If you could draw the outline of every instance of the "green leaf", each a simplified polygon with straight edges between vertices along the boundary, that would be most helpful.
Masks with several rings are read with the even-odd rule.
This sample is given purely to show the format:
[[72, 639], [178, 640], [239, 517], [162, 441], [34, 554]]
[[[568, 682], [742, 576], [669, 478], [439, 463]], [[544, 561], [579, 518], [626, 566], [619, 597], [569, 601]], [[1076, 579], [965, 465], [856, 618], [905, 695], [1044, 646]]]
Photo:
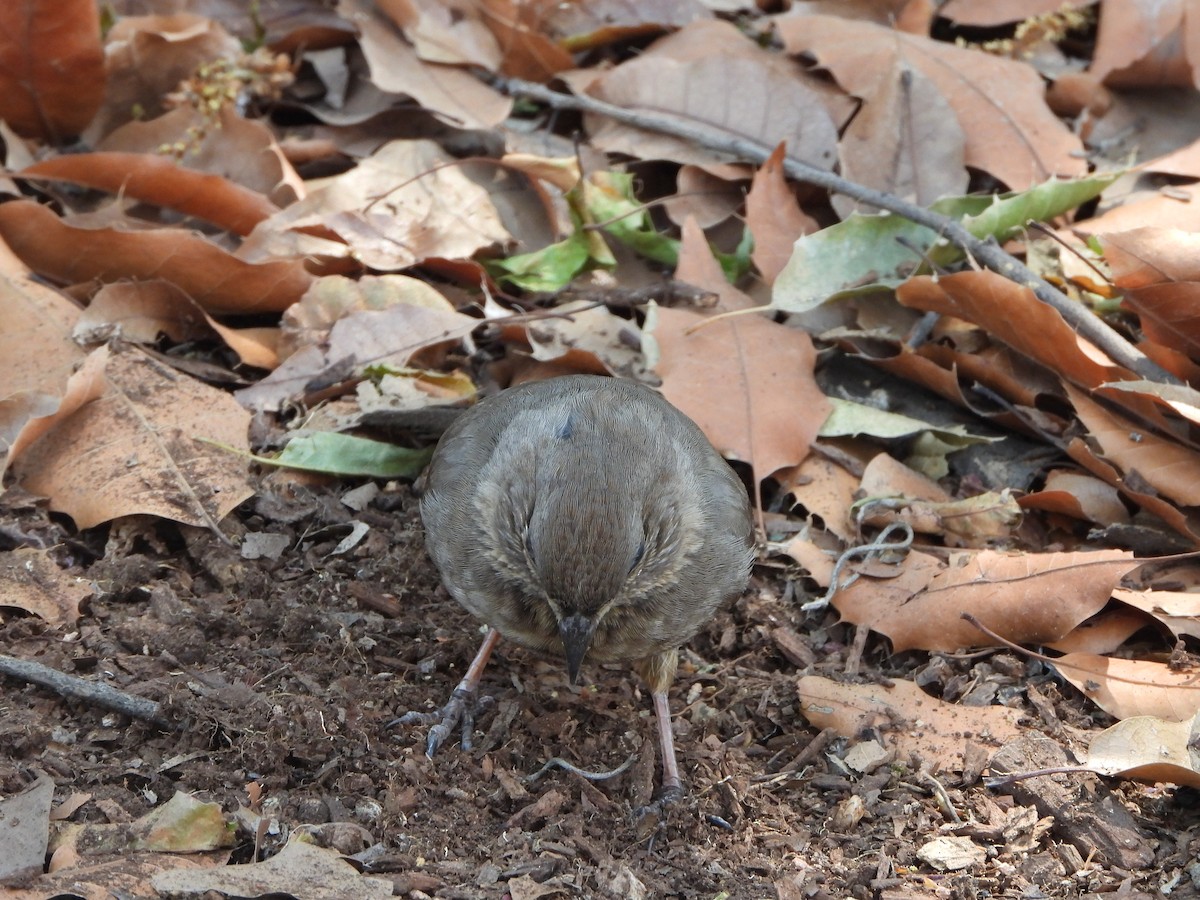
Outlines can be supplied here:
[[832, 411], [819, 430], [819, 436], [828, 438], [865, 435], [888, 440], [907, 438], [929, 433], [954, 449], [961, 449], [972, 444], [993, 443], [1001, 438], [973, 434], [961, 425], [942, 426], [900, 414], [886, 411], [851, 401], [834, 398], [828, 398], [832, 406]]
[[963, 217], [962, 224], [978, 238], [992, 237], [1002, 242], [1021, 234], [1029, 221], [1046, 221], [1067, 212], [1096, 197], [1123, 173], [1117, 172], [1096, 175], [1069, 181], [1047, 181], [1020, 193], [999, 196], [984, 210], [976, 215]]
[[[953, 265], [964, 257], [962, 250], [928, 228], [891, 213], [866, 215], [854, 213], [842, 222], [800, 238], [773, 288], [772, 308], [797, 313], [810, 310], [829, 300], [892, 289], [913, 275], [927, 270], [926, 258], [939, 266]], [[1069, 181], [1048, 181], [1021, 193], [990, 197], [972, 196], [942, 198], [930, 206], [931, 210], [960, 221], [975, 237], [1005, 240], [1020, 232], [1030, 220], [1051, 219], [1099, 195], [1121, 173], [1110, 173]]]
[[497, 278], [515, 285], [525, 290], [552, 292], [560, 290], [570, 283], [586, 266], [590, 256], [589, 243], [584, 233], [578, 229], [567, 238], [536, 251], [488, 262], [487, 266]]
[[271, 458], [254, 455], [253, 460], [263, 464], [320, 472], [341, 476], [364, 476], [378, 478], [416, 478], [432, 456], [433, 448], [417, 450], [399, 447], [388, 443], [330, 432], [314, 432], [293, 438], [278, 456]]

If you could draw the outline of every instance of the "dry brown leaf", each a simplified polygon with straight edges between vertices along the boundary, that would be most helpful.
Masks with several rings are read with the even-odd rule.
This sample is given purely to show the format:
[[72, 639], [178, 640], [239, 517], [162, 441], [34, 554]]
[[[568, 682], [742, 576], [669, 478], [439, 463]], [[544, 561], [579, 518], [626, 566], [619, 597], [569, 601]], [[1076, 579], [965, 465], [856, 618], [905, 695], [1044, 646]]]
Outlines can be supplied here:
[[880, 94], [879, 82], [903, 64], [918, 70], [936, 87], [955, 114], [965, 139], [965, 165], [990, 173], [1014, 190], [1022, 190], [1054, 176], [1076, 176], [1086, 172], [1081, 143], [1045, 106], [1043, 81], [1032, 66], [885, 27], [831, 16], [787, 15], [775, 19], [778, 33], [789, 53], [812, 53], [849, 93], [867, 99]]
[[575, 67], [574, 59], [568, 51], [544, 32], [541, 17], [553, 8], [513, 0], [480, 0], [480, 8], [485, 12], [487, 23], [495, 35], [502, 52], [499, 69], [504, 75], [542, 83], [548, 82], [555, 74]]
[[803, 212], [783, 172], [782, 163], [787, 150], [786, 145], [778, 145], [767, 160], [756, 172], [745, 200], [746, 212], [746, 225], [754, 239], [752, 258], [767, 285], [771, 285], [791, 257], [794, 242], [803, 235], [817, 230], [819, 223]]
[[775, 476], [783, 490], [791, 493], [799, 505], [803, 507], [814, 524], [825, 528], [847, 543], [856, 539], [857, 531], [849, 517], [858, 487], [858, 479], [844, 467], [823, 456], [812, 454], [799, 465], [781, 470]]
[[375, 0], [375, 6], [389, 19], [399, 27], [420, 58], [426, 61], [456, 65], [479, 66], [495, 72], [501, 59], [501, 50], [494, 35], [484, 23], [481, 11], [476, 4], [462, 0], [442, 0], [438, 2], [423, 2], [417, 0]]
[[584, 371], [602, 371], [641, 382], [646, 379], [645, 357], [642, 352], [642, 335], [636, 323], [590, 301], [581, 300], [554, 307], [554, 315], [528, 322], [525, 329], [534, 359], [540, 361], [560, 361]]
[[1113, 282], [1122, 289], [1133, 290], [1165, 282], [1189, 282], [1200, 281], [1200, 235], [1177, 229], [1162, 227], [1145, 227], [1118, 232], [1108, 232], [1099, 238], [1105, 257], [1112, 271]]
[[1121, 719], [1133, 716], [1153, 716], [1170, 721], [1190, 720], [1200, 709], [1200, 671], [1176, 671], [1166, 664], [1142, 660], [1121, 659], [1082, 653], [1071, 653], [1051, 661], [1059, 674], [1110, 715]]
[[70, 626], [78, 619], [81, 603], [95, 593], [90, 580], [69, 574], [59, 567], [47, 551], [30, 548], [19, 548], [10, 552], [0, 553], [0, 606], [18, 608], [37, 616], [52, 626]]
[[1114, 598], [1135, 608], [1152, 617], [1165, 626], [1176, 636], [1183, 635], [1200, 638], [1200, 594], [1177, 591], [1153, 590], [1140, 591], [1116, 590], [1112, 593]]
[[576, 51], [655, 35], [682, 28], [693, 22], [713, 18], [713, 13], [701, 0], [640, 0], [636, 4], [623, 0], [590, 0], [585, 3], [547, 3], [544, 8], [544, 18], [539, 27], [572, 51]]
[[58, 143], [81, 133], [99, 109], [105, 95], [104, 53], [100, 45], [101, 26], [98, 5], [90, 0], [11, 0], [0, 4], [0, 118], [21, 135]]
[[1022, 508], [1056, 512], [1070, 517], [1103, 525], [1130, 522], [1129, 511], [1121, 501], [1118, 491], [1111, 485], [1093, 476], [1077, 472], [1062, 470], [1053, 470], [1047, 474], [1045, 485], [1042, 490], [1022, 497], [1018, 501]]
[[[194, 868], [211, 868], [228, 866], [229, 851], [215, 851], [207, 854], [145, 853], [126, 853], [94, 863], [85, 862], [56, 867], [52, 861], [50, 873], [37, 878], [29, 888], [6, 890], [5, 900], [41, 900], [54, 896], [84, 897], [88, 900], [100, 900], [118, 893], [129, 900], [154, 900], [162, 896], [149, 887], [150, 879], [158, 873]], [[54, 860], [60, 859], [57, 851]]]
[[[1119, 605], [1109, 607], [1084, 622], [1060, 640], [1048, 643], [1046, 647], [1061, 653], [1111, 654], [1123, 645], [1135, 633], [1153, 624], [1152, 619], [1142, 612]], [[1114, 596], [1121, 594], [1121, 590], [1114, 590]]]
[[28, 266], [38, 273], [65, 283], [161, 278], [176, 285], [212, 313], [251, 313], [278, 312], [288, 307], [304, 293], [312, 279], [299, 259], [255, 264], [243, 262], [199, 236], [174, 229], [128, 232], [110, 228], [80, 228], [61, 219], [48, 208], [28, 200], [0, 204], [0, 236]]
[[228, 395], [172, 371], [132, 347], [110, 355], [107, 347], [100, 347], [91, 356], [108, 359], [103, 372], [108, 385], [104, 394], [60, 421], [21, 455], [14, 468], [24, 488], [49, 498], [51, 508], [69, 514], [81, 530], [125, 515], [148, 514], [217, 530], [220, 519], [250, 495], [245, 459], [201, 441], [205, 439], [248, 451], [247, 429], [250, 417]]
[[841, 684], [820, 676], [805, 676], [796, 681], [802, 714], [818, 729], [833, 728], [842, 735], [853, 740], [865, 732], [877, 735], [887, 748], [904, 755], [915, 754], [931, 768], [961, 773], [968, 745], [973, 743], [996, 748], [1022, 732], [1017, 723], [1022, 715], [1019, 711], [1000, 706], [968, 707], [944, 702], [927, 694], [913, 682], [895, 680], [886, 685]]
[[[588, 91], [600, 99], [623, 107], [685, 118], [693, 124], [774, 147], [786, 142], [789, 155], [822, 169], [831, 169], [836, 161], [837, 133], [821, 87], [779, 56], [759, 48], [729, 23], [701, 20], [660, 41], [643, 54], [616, 67], [596, 81]], [[625, 153], [641, 159], [666, 159], [703, 166], [725, 159], [690, 140], [643, 131], [604, 117], [589, 115], [584, 117], [593, 145], [607, 151]]]
[[286, 359], [299, 350], [325, 343], [334, 324], [339, 320], [359, 311], [380, 311], [402, 305], [420, 306], [445, 312], [454, 312], [454, 306], [430, 284], [408, 275], [389, 274], [378, 276], [367, 275], [357, 279], [336, 275], [323, 277], [315, 281], [301, 299], [284, 313], [281, 324], [282, 337], [279, 349], [281, 358]]
[[223, 107], [215, 117], [207, 117], [186, 105], [152, 120], [131, 122], [113, 132], [98, 145], [99, 150], [114, 153], [128, 153], [154, 156], [163, 154], [165, 148], [185, 148], [179, 161], [184, 168], [217, 176], [265, 198], [276, 207], [286, 206], [307, 195], [305, 185], [288, 160], [270, 128], [261, 121], [243, 118], [232, 107]]
[[1079, 337], [1053, 308], [1037, 299], [1030, 290], [992, 272], [967, 271], [935, 279], [923, 276], [911, 279], [897, 288], [897, 298], [905, 306], [952, 316], [975, 323], [989, 334], [1032, 358], [1070, 381], [1089, 387], [1130, 376], [1124, 370], [1112, 365], [1092, 346]]
[[863, 471], [859, 487], [862, 497], [901, 497], [911, 500], [919, 500], [937, 503], [949, 503], [953, 498], [937, 482], [917, 472], [888, 454], [880, 453], [872, 458]]
[[170, 208], [212, 223], [240, 235], [248, 234], [256, 224], [277, 211], [277, 207], [264, 196], [215, 175], [207, 175], [182, 167], [166, 157], [126, 153], [90, 153], [49, 158], [21, 171], [23, 178], [62, 180], [128, 196], [149, 203]]
[[368, 365], [403, 367], [420, 350], [437, 345], [456, 342], [480, 325], [480, 320], [459, 313], [408, 304], [401, 304], [382, 310], [363, 310], [340, 319], [332, 326], [327, 343], [320, 346], [310, 346], [294, 353], [267, 377], [236, 394], [237, 400], [249, 409], [277, 411], [281, 405], [310, 391], [321, 391], [360, 377], [362, 368]]
[[1037, 16], [1059, 12], [1063, 5], [1060, 0], [1007, 0], [998, 4], [995, 0], [948, 0], [938, 11], [939, 15], [944, 16], [961, 25], [983, 27], [991, 27], [1017, 22]]
[[80, 310], [59, 293], [37, 282], [26, 267], [4, 244], [0, 242], [0, 453], [0, 475], [10, 461], [10, 450], [30, 419], [50, 415], [58, 408], [69, 378], [85, 354], [71, 338], [71, 331]]
[[320, 895], [331, 897], [354, 897], [360, 900], [380, 900], [393, 896], [391, 881], [383, 878], [364, 876], [335, 850], [320, 848], [293, 837], [279, 853], [263, 862], [214, 868], [167, 871], [152, 876], [151, 883], [160, 896], [201, 896], [208, 894], [231, 896], [250, 896], [268, 894], [300, 896], [313, 894], [313, 885], [320, 885]]
[[[853, 182], [927, 206], [944, 196], [965, 194], [969, 179], [965, 163], [965, 136], [953, 109], [931, 79], [902, 58], [900, 51], [892, 62], [892, 69], [876, 80], [874, 94], [862, 97], [864, 106], [843, 133], [838, 149], [842, 175]], [[876, 213], [877, 208], [837, 193], [830, 199], [834, 208], [843, 219], [854, 211]]]
[[889, 637], [896, 653], [913, 648], [946, 651], [992, 645], [992, 639], [961, 617], [968, 612], [992, 632], [1015, 643], [1043, 644], [1059, 639], [1104, 607], [1120, 578], [1142, 564], [1128, 552], [1116, 550], [1076, 553], [1008, 554], [988, 550], [952, 554], [946, 563], [918, 551], [910, 551], [896, 578], [877, 580], [865, 576], [833, 596], [832, 603], [846, 621], [871, 627]]
[[432, 141], [392, 141], [357, 166], [261, 224], [254, 235], [269, 242], [270, 235], [308, 229], [324, 229], [342, 239], [352, 250], [356, 259], [376, 270], [391, 271], [407, 268], [431, 257], [451, 259], [467, 258], [480, 249], [510, 239], [486, 190], [464, 175], [461, 164]]
[[[663, 396], [695, 420], [722, 454], [750, 463], [757, 480], [802, 461], [831, 407], [814, 382], [815, 351], [808, 335], [752, 312], [709, 323], [703, 315], [678, 309], [658, 308], [652, 335], [658, 346], [659, 358], [655, 370], [662, 379]], [[689, 221], [683, 229], [683, 241], [676, 276], [679, 280], [717, 294], [726, 308], [749, 306], [749, 299], [728, 284], [697, 225]]]
[[[93, 353], [83, 358], [78, 367], [61, 387], [61, 393], [54, 395], [52, 402], [45, 404], [44, 408], [23, 423], [11, 442], [7, 462], [12, 463], [19, 459], [25, 450], [81, 407], [92, 402], [101, 396], [107, 388], [104, 372], [107, 362], [106, 355]], [[19, 355], [24, 363], [36, 362], [37, 358], [34, 353], [22, 350]]]
[[240, 43], [217, 23], [205, 17], [188, 13], [179, 13], [174, 15], [120, 16], [106, 35], [105, 56], [108, 84], [103, 106], [86, 132], [87, 143], [94, 145], [116, 128], [136, 118], [153, 119], [166, 110], [165, 97], [182, 82], [193, 75], [201, 64], [217, 59], [238, 59], [241, 55]]
[[1153, 716], [1139, 716], [1126, 719], [1096, 735], [1090, 743], [1085, 765], [1091, 770], [1107, 775], [1142, 781], [1180, 784], [1200, 789], [1200, 712], [1194, 717], [1180, 721], [1167, 721]]
[[1178, 149], [1144, 163], [1142, 167], [1144, 171], [1175, 176], [1182, 178], [1195, 179], [1200, 178], [1200, 140], [1196, 140]]
[[369, 65], [372, 81], [383, 90], [410, 96], [424, 107], [458, 128], [491, 128], [503, 121], [511, 110], [513, 101], [488, 86], [464, 69], [421, 60], [415, 49], [377, 6], [362, 0], [341, 0], [338, 13], [359, 28], [360, 45]]
[[1070, 226], [1070, 232], [1085, 236], [1116, 232], [1126, 232], [1145, 227], [1155, 227], [1177, 229], [1187, 232], [1200, 231], [1200, 185], [1192, 184], [1171, 185], [1170, 191], [1119, 204], [1097, 217], [1077, 221]]
[[100, 289], [86, 308], [80, 313], [73, 330], [75, 339], [85, 344], [101, 343], [115, 337], [134, 343], [153, 344], [164, 334], [175, 343], [211, 338], [213, 331], [200, 308], [175, 286], [165, 281], [140, 281], [109, 284]]
[[1196, 74], [1200, 67], [1200, 13], [1186, 0], [1167, 0], [1167, 2], [1109, 2], [1104, 5], [1089, 73], [1113, 86], [1200, 87], [1200, 78]]
[[1186, 353], [1193, 359], [1200, 358], [1200, 267], [1197, 260], [1200, 249], [1200, 235], [1169, 228], [1147, 227], [1124, 232], [1108, 233], [1099, 237], [1107, 261], [1112, 269], [1114, 283], [1123, 289], [1126, 304], [1137, 312], [1147, 337], [1174, 350]]
[[749, 174], [740, 166], [721, 165], [705, 167], [694, 165], [683, 165], [676, 175], [676, 194], [664, 200], [663, 206], [672, 222], [681, 225], [691, 216], [705, 231], [721, 224], [737, 213], [745, 202], [743, 179]]
[[1127, 481], [1135, 476], [1167, 498], [1187, 506], [1200, 506], [1200, 453], [1149, 432], [1134, 422], [1099, 405], [1081, 391], [1067, 385], [1068, 397], [1104, 459], [1122, 470]]
[[154, 344], [163, 333], [176, 342], [210, 338], [216, 333], [236, 352], [243, 363], [260, 368], [271, 369], [278, 365], [277, 345], [279, 328], [270, 327], [237, 329], [221, 324], [206, 313], [176, 286], [163, 280], [120, 282], [103, 286], [80, 315], [73, 330], [75, 338], [84, 343], [98, 343], [116, 336], [133, 343]]
[[1068, 444], [1067, 452], [1071, 459], [1088, 471], [1115, 487], [1134, 503], [1161, 519], [1170, 527], [1193, 542], [1200, 542], [1200, 519], [1184, 513], [1176, 506], [1146, 488], [1137, 489], [1131, 486], [1120, 471], [1096, 455], [1082, 438], [1075, 438]]

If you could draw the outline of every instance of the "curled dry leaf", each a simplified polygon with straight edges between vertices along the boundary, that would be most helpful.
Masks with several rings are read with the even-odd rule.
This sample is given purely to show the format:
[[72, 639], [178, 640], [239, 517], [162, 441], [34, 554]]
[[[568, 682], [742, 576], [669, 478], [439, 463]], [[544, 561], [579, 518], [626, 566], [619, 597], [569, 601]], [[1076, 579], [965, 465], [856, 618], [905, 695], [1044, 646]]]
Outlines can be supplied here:
[[1108, 410], [1091, 400], [1085, 393], [1067, 385], [1068, 397], [1104, 460], [1118, 467], [1128, 480], [1135, 475], [1162, 495], [1178, 503], [1188, 506], [1200, 506], [1200, 453], [1141, 428], [1135, 422]]
[[132, 233], [111, 228], [83, 228], [71, 226], [46, 207], [28, 200], [0, 204], [0, 236], [30, 268], [42, 275], [66, 283], [161, 278], [175, 284], [211, 313], [250, 313], [279, 312], [296, 302], [312, 281], [301, 259], [253, 264], [243, 262], [199, 236], [170, 228]]
[[424, 107], [458, 128], [490, 128], [502, 122], [512, 109], [512, 100], [489, 87], [465, 69], [423, 60], [393, 21], [389, 20], [377, 6], [360, 0], [341, 0], [339, 14], [356, 25], [360, 33], [360, 45], [369, 65], [372, 82], [383, 90], [410, 96]]
[[[1137, 632], [1154, 624], [1152, 618], [1141, 611], [1118, 605], [1111, 605], [1098, 614], [1086, 620], [1060, 640], [1046, 644], [1047, 648], [1063, 654], [1077, 653], [1110, 654], [1116, 651]], [[1114, 597], [1124, 592], [1114, 590]]]
[[106, 285], [95, 295], [87, 308], [80, 314], [73, 333], [76, 339], [84, 343], [95, 343], [117, 337], [136, 343], [154, 344], [164, 333], [176, 342], [208, 338], [218, 334], [245, 364], [269, 370], [278, 365], [277, 347], [279, 328], [269, 327], [237, 329], [218, 322], [206, 313], [175, 285], [159, 280], [146, 281], [127, 281]]
[[[306, 195], [306, 187], [284, 154], [272, 131], [261, 121], [242, 118], [233, 107], [224, 107], [214, 116], [206, 116], [191, 107], [180, 107], [152, 120], [130, 122], [108, 136], [98, 147], [100, 151], [156, 156], [164, 154], [164, 149], [181, 155], [180, 163], [186, 170], [218, 176], [233, 185], [238, 185], [272, 204], [271, 209], [288, 205]], [[246, 221], [268, 208], [256, 199], [239, 217]]]
[[1151, 716], [1135, 716], [1117, 723], [1094, 737], [1089, 746], [1086, 767], [1102, 774], [1142, 781], [1172, 783], [1200, 789], [1200, 712], [1193, 717], [1179, 721], [1165, 720]]
[[581, 371], [606, 371], [617, 376], [643, 381], [646, 377], [645, 357], [642, 352], [642, 335], [635, 321], [617, 316], [607, 308], [588, 301], [575, 301], [553, 309], [553, 316], [527, 321], [526, 331], [534, 359], [540, 361], [562, 361]]
[[973, 743], [995, 748], [1021, 733], [1017, 723], [1022, 716], [1019, 711], [1000, 706], [968, 707], [944, 702], [927, 694], [913, 682], [896, 680], [886, 685], [842, 684], [820, 676], [804, 676], [796, 682], [803, 716], [816, 728], [833, 728], [840, 734], [852, 740], [867, 731], [879, 738], [886, 748], [905, 756], [915, 753], [928, 768], [962, 772], [968, 745]]
[[163, 156], [127, 153], [91, 153], [56, 157], [41, 161], [21, 171], [21, 176], [33, 179], [62, 180], [128, 196], [148, 203], [170, 208], [209, 222], [239, 235], [247, 235], [256, 224], [277, 211], [277, 207], [264, 196], [216, 175], [201, 173], [181, 166]]
[[1111, 485], [1091, 475], [1065, 470], [1053, 470], [1047, 474], [1045, 484], [1042, 490], [1019, 499], [1020, 506], [1025, 509], [1038, 509], [1066, 515], [1073, 518], [1105, 525], [1130, 522], [1129, 511], [1121, 501], [1118, 491]]
[[[897, 57], [887, 71], [881, 72], [872, 95], [864, 98], [864, 107], [846, 129], [838, 146], [842, 175], [849, 180], [927, 206], [942, 197], [966, 193], [970, 179], [964, 162], [966, 137], [949, 103], [932, 81], [917, 68]], [[874, 213], [878, 208], [835, 193], [831, 200], [834, 208], [843, 219], [855, 212]]]
[[392, 141], [348, 172], [329, 180], [325, 186], [260, 224], [253, 237], [270, 247], [271, 235], [279, 235], [286, 251], [288, 233], [316, 229], [336, 236], [352, 249], [356, 259], [381, 272], [403, 269], [433, 257], [449, 259], [468, 258], [482, 248], [511, 239], [485, 189], [463, 174], [464, 163], [446, 154], [434, 141]]
[[9, 463], [19, 436], [31, 420], [47, 416], [58, 409], [68, 382], [85, 354], [71, 338], [72, 325], [79, 314], [78, 308], [61, 294], [39, 283], [6, 245], [0, 242], [0, 445], [6, 449], [0, 460], [0, 476]]
[[103, 346], [91, 355], [104, 361], [105, 393], [61, 420], [23, 453], [14, 468], [24, 488], [49, 498], [51, 508], [69, 514], [81, 530], [125, 515], [148, 514], [217, 530], [220, 519], [251, 495], [245, 460], [204, 440], [247, 450], [248, 415], [228, 395], [172, 371], [132, 347], [112, 354]]
[[230, 896], [252, 896], [266, 894], [301, 896], [312, 895], [314, 885], [318, 885], [323, 896], [355, 897], [361, 900], [380, 900], [393, 896], [392, 881], [381, 878], [364, 876], [335, 850], [320, 848], [297, 837], [292, 837], [278, 854], [262, 862], [244, 865], [162, 872], [151, 879], [152, 886], [162, 896], [201, 896], [209, 893]]
[[831, 599], [845, 620], [867, 626], [890, 637], [896, 652], [915, 648], [946, 651], [990, 645], [991, 639], [961, 617], [968, 612], [987, 628], [1014, 643], [1044, 644], [1062, 638], [1081, 622], [1098, 612], [1108, 601], [1120, 578], [1142, 564], [1126, 551], [1110, 550], [1078, 553], [1008, 554], [991, 551], [953, 553], [946, 563], [918, 551], [910, 551], [898, 576], [883, 581], [863, 577]]
[[365, 366], [373, 365], [403, 368], [419, 350], [442, 344], [456, 342], [480, 325], [480, 320], [456, 312], [406, 304], [402, 304], [383, 310], [363, 310], [338, 320], [330, 331], [328, 342], [319, 346], [310, 346], [294, 353], [269, 376], [236, 394], [237, 400], [249, 409], [274, 411], [293, 398], [303, 397], [308, 392], [335, 388], [359, 378]]
[[904, 306], [956, 317], [977, 324], [990, 335], [1032, 358], [1073, 383], [1091, 387], [1127, 377], [1129, 373], [1112, 365], [1095, 348], [1083, 341], [1052, 307], [1038, 300], [1030, 290], [991, 272], [969, 271], [933, 279], [924, 275], [910, 279], [897, 289], [897, 298]]
[[174, 15], [120, 16], [106, 35], [105, 60], [108, 76], [108, 87], [103, 106], [87, 131], [88, 142], [93, 145], [116, 128], [138, 117], [153, 119], [166, 109], [165, 98], [185, 80], [193, 75], [201, 64], [218, 59], [237, 59], [242, 53], [237, 40], [212, 19], [188, 13]]
[[1200, 708], [1200, 671], [1177, 671], [1164, 664], [1150, 661], [1113, 658], [1084, 653], [1071, 653], [1051, 661], [1059, 673], [1104, 711], [1115, 717], [1152, 716], [1171, 721], [1190, 720]]
[[282, 337], [279, 349], [281, 358], [286, 359], [299, 350], [325, 343], [335, 322], [359, 311], [380, 311], [402, 305], [417, 306], [449, 313], [454, 312], [452, 304], [430, 284], [408, 275], [389, 274], [352, 279], [337, 275], [327, 276], [316, 280], [300, 300], [284, 313], [281, 325]]
[[1152, 617], [1166, 627], [1176, 636], [1183, 635], [1200, 638], [1200, 593], [1162, 590], [1133, 591], [1127, 590], [1116, 590], [1112, 593], [1114, 598]]
[[1112, 267], [1114, 282], [1123, 289], [1124, 303], [1137, 313], [1144, 332], [1150, 340], [1190, 356], [1193, 360], [1200, 359], [1200, 327], [1197, 323], [1196, 309], [1200, 304], [1200, 267], [1197, 263], [1197, 255], [1200, 250], [1200, 235], [1171, 228], [1147, 227], [1125, 232], [1109, 233], [1099, 237], [1106, 259]]

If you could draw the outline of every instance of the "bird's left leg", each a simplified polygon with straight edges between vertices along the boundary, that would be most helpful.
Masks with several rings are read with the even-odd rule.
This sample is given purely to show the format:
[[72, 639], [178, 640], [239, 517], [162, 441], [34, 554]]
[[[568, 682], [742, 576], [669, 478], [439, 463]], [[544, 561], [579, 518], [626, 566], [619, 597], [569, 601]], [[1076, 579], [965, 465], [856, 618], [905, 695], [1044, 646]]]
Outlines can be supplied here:
[[500, 637], [499, 632], [492, 627], [487, 632], [481, 645], [461, 681], [451, 694], [450, 699], [441, 709], [431, 713], [411, 711], [393, 721], [389, 726], [399, 724], [432, 724], [426, 743], [426, 756], [432, 758], [457, 726], [461, 723], [461, 746], [466, 752], [471, 749], [476, 697], [482, 674]]

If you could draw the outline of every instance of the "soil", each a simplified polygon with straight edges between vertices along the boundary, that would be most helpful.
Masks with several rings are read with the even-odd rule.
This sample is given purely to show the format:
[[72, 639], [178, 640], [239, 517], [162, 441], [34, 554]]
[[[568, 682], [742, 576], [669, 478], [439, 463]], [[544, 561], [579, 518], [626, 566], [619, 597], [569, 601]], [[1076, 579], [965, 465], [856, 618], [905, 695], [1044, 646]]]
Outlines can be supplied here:
[[[9, 609], [0, 630], [3, 652], [159, 701], [178, 729], [166, 730], [5, 678], [0, 702], [0, 794], [11, 796], [44, 770], [56, 779], [56, 801], [76, 791], [93, 796], [72, 815], [76, 822], [140, 816], [181, 789], [220, 804], [231, 817], [256, 782], [277, 813], [282, 833], [266, 836], [260, 855], [270, 855], [297, 825], [355, 822], [351, 847], [364, 872], [390, 879], [398, 896], [460, 898], [536, 897], [824, 898], [1150, 896], [1197, 897], [1200, 815], [1191, 791], [1060, 774], [991, 790], [974, 773], [921, 772], [922, 760], [890, 758], [860, 771], [843, 761], [857, 741], [815, 732], [802, 718], [795, 683], [801, 673], [872, 680], [920, 674], [933, 694], [954, 682], [1026, 711], [1030, 732], [1060, 741], [1073, 729], [1097, 729], [1086, 701], [1044, 668], [1008, 653], [891, 656], [874, 637], [856, 654], [853, 631], [828, 612], [806, 617], [783, 571], [760, 566], [750, 589], [687, 647], [672, 699], [681, 768], [690, 791], [659, 825], [634, 813], [651, 800], [659, 777], [649, 698], [626, 667], [590, 668], [582, 688], [570, 688], [561, 667], [502, 643], [486, 672], [472, 751], [450, 742], [432, 761], [423, 754], [425, 727], [388, 727], [407, 710], [432, 710], [444, 703], [479, 645], [480, 627], [448, 597], [426, 555], [415, 501], [407, 485], [388, 486], [358, 513], [341, 503], [347, 485], [308, 486], [275, 478], [224, 524], [236, 542], [258, 534], [286, 536], [286, 549], [254, 560], [206, 532], [148, 520], [74, 535], [62, 522], [10, 499], [0, 516], [4, 544], [53, 546], [60, 564], [92, 581], [97, 591], [78, 624], [61, 630]], [[969, 836], [987, 857], [960, 871], [940, 871], [917, 855], [920, 848], [945, 835]], [[598, 784], [557, 768], [533, 782], [528, 777], [554, 756], [589, 770], [610, 770], [633, 758], [627, 773]], [[1093, 803], [1102, 828], [1127, 824], [1113, 848], [1074, 829]], [[254, 836], [239, 831], [233, 861], [252, 860]], [[1000, 826], [1028, 807], [1030, 831]], [[1054, 807], [1049, 786], [1069, 792], [1063, 805]], [[342, 547], [357, 522], [367, 533]]]

